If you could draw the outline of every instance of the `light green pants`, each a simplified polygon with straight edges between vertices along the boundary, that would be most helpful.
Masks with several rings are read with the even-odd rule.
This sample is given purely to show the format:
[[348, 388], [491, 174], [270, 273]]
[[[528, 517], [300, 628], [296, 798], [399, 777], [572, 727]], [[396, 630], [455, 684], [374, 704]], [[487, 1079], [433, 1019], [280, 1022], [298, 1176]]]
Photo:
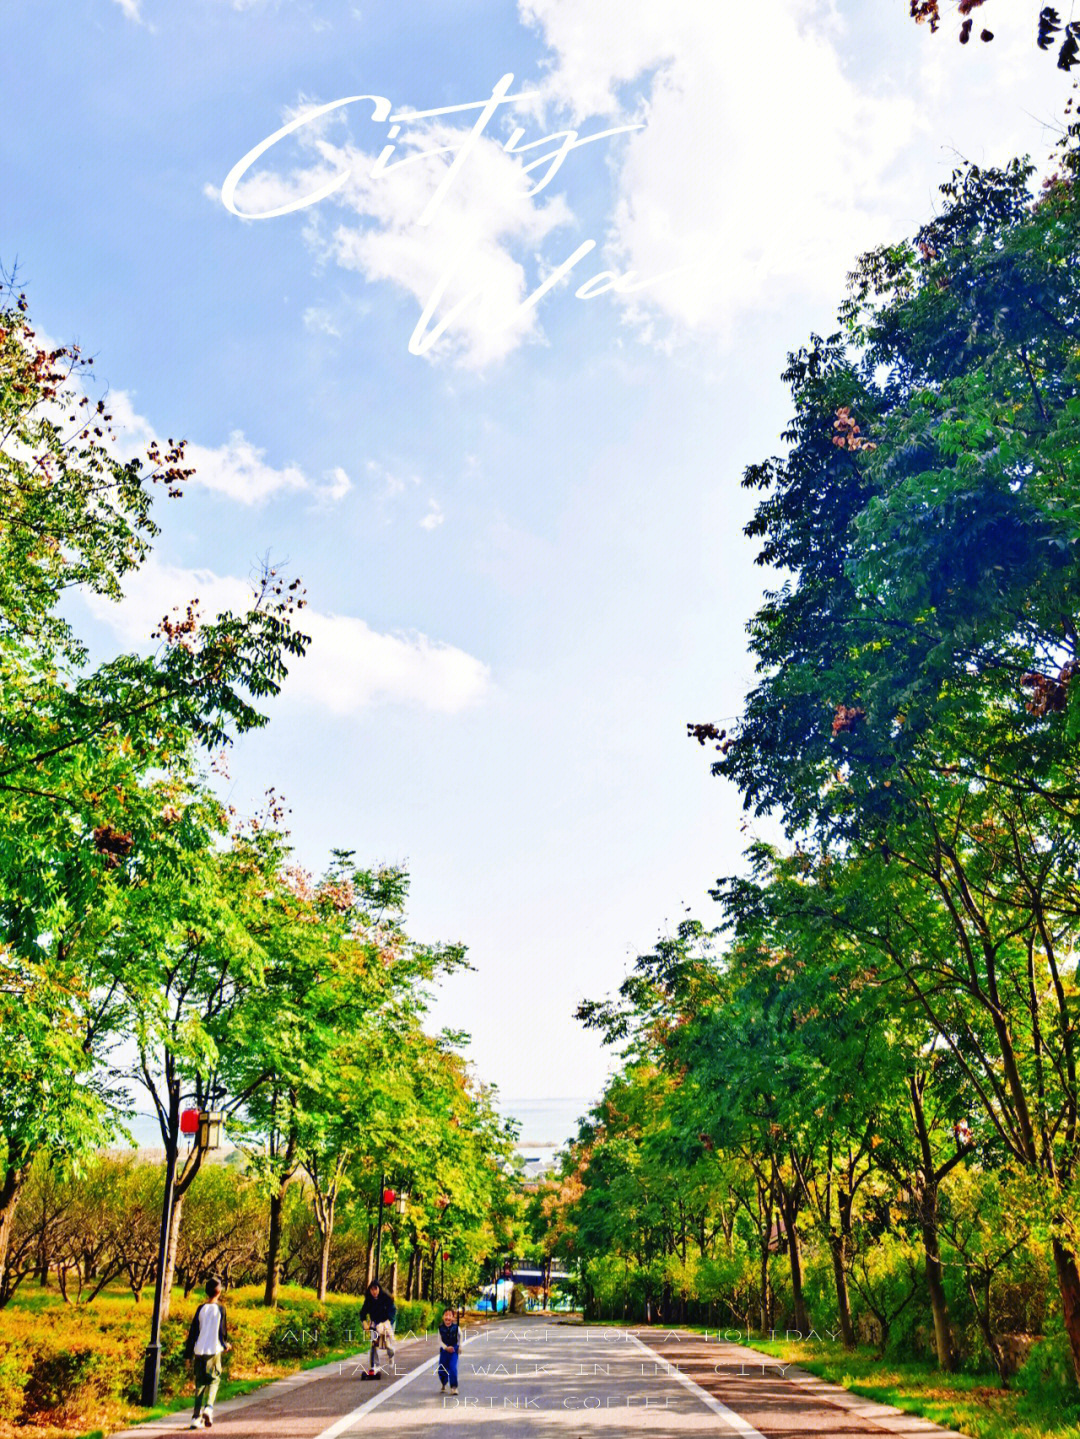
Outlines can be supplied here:
[[221, 1354], [210, 1356], [194, 1355], [193, 1362], [195, 1385], [195, 1398], [193, 1418], [197, 1418], [205, 1411], [212, 1411], [222, 1375]]

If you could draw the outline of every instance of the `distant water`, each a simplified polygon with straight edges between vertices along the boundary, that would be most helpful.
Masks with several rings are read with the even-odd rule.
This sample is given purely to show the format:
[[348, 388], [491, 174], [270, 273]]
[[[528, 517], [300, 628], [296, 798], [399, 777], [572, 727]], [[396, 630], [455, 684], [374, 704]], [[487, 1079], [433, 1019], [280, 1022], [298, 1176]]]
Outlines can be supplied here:
[[594, 1097], [506, 1097], [499, 1095], [498, 1110], [504, 1117], [516, 1119], [519, 1129], [518, 1150], [523, 1151], [553, 1147], [560, 1148], [577, 1136], [579, 1118], [585, 1116], [596, 1101]]
[[[517, 1120], [519, 1128], [518, 1151], [524, 1152], [550, 1153], [552, 1149], [562, 1148], [577, 1135], [579, 1119], [587, 1114], [596, 1099], [590, 1096], [580, 1097], [514, 1098], [499, 1096], [498, 1107], [500, 1114]], [[162, 1143], [156, 1119], [146, 1112], [140, 1112], [130, 1125], [133, 1138], [140, 1147], [160, 1149]]]

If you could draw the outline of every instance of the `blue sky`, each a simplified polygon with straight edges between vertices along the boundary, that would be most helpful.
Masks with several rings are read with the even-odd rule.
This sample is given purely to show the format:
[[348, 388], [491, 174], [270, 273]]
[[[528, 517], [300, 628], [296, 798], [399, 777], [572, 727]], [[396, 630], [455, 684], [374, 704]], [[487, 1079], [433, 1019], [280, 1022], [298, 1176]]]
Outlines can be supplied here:
[[[994, 0], [995, 43], [965, 47], [910, 25], [905, 0], [778, 0], [767, 8], [713, 0], [446, 0], [399, 5], [295, 0], [8, 0], [2, 82], [0, 260], [17, 260], [39, 326], [94, 353], [131, 445], [154, 434], [187, 436], [200, 470], [185, 499], [162, 508], [160, 548], [123, 607], [90, 606], [80, 621], [101, 651], [141, 642], [169, 604], [231, 602], [266, 551], [305, 579], [311, 606], [312, 654], [290, 679], [265, 732], [246, 738], [228, 759], [232, 802], [253, 809], [269, 785], [287, 797], [299, 856], [317, 870], [333, 846], [411, 866], [414, 932], [468, 943], [476, 971], [444, 986], [435, 1020], [471, 1030], [477, 1071], [511, 1097], [585, 1096], [598, 1091], [609, 1060], [571, 1018], [577, 1001], [612, 989], [633, 957], [689, 907], [709, 919], [708, 884], [737, 865], [746, 839], [737, 797], [707, 777], [707, 754], [685, 740], [685, 722], [734, 716], [751, 677], [743, 630], [765, 580], [743, 535], [742, 467], [776, 449], [787, 409], [778, 376], [787, 350], [829, 323], [858, 250], [911, 231], [960, 154], [987, 163], [1024, 150], [1046, 157], [1069, 85], [1032, 43], [1029, 6]], [[347, 169], [336, 196], [275, 220], [241, 221], [220, 202], [225, 175], [250, 149], [305, 107], [372, 92], [413, 111], [481, 100], [507, 71], [538, 97], [494, 118], [430, 227], [417, 222], [450, 157], [368, 177], [387, 132], [356, 105], [296, 131], [241, 181], [239, 209], [270, 208]], [[426, 296], [458, 248], [487, 293], [427, 357], [407, 348]], [[527, 143], [571, 126], [582, 135], [628, 123], [644, 128], [573, 151], [544, 193], [528, 197], [505, 144], [515, 124]], [[585, 239], [597, 247], [522, 325], [497, 323]], [[673, 275], [630, 297], [573, 298], [582, 281], [603, 269]], [[473, 114], [403, 127], [399, 157], [460, 139]]]

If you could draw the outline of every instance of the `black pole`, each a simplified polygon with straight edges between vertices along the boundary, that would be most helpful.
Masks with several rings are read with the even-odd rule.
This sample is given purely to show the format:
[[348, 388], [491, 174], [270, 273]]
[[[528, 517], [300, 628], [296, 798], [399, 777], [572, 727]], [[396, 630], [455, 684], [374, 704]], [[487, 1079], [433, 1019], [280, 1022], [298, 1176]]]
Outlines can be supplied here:
[[375, 1252], [374, 1281], [381, 1283], [380, 1275], [381, 1271], [381, 1246], [384, 1206], [385, 1176], [381, 1173], [380, 1180], [378, 1215]]
[[150, 1342], [145, 1351], [141, 1396], [141, 1403], [147, 1407], [155, 1407], [158, 1398], [161, 1352], [161, 1316], [175, 1183], [177, 1156], [175, 1142], [167, 1147], [165, 1189], [163, 1201], [158, 1260]]

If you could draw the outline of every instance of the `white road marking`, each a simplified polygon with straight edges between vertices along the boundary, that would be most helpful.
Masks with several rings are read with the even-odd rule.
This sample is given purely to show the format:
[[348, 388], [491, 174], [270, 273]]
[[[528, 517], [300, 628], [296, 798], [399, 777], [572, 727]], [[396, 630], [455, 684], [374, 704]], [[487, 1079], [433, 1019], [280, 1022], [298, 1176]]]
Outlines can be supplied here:
[[335, 1439], [361, 1418], [408, 1384], [420, 1374], [435, 1367], [439, 1356], [437, 1351], [432, 1357], [384, 1388], [380, 1387], [377, 1393], [363, 1404], [341, 1417], [319, 1434], [315, 1439]]
[[[766, 1439], [760, 1431], [706, 1391], [692, 1379], [678, 1368], [670, 1367], [666, 1373], [690, 1392], [703, 1404], [725, 1421], [733, 1432], [747, 1439]], [[654, 1359], [663, 1358], [645, 1344], [634, 1334], [627, 1332], [626, 1340], [635, 1344]]]

